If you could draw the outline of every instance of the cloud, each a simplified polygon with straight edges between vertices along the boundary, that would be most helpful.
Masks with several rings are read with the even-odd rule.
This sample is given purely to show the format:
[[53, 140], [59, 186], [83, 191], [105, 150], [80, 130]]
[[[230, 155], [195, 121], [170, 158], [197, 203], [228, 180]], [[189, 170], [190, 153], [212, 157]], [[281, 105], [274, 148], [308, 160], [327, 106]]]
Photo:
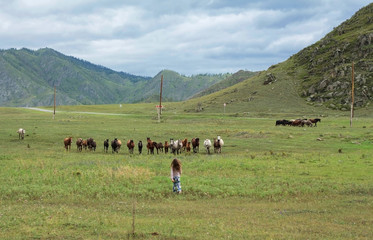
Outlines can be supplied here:
[[234, 72], [240, 69], [255, 70], [263, 70], [274, 64], [283, 61], [303, 48], [317, 41], [360, 8], [368, 4], [368, 0], [348, 0], [341, 2], [336, 0], [294, 1], [283, 1], [271, 0], [259, 1], [198, 0], [182, 1], [166, 0], [162, 1], [154, 0], [128, 0], [124, 2], [113, 0], [104, 1], [94, 0], [68, 0], [64, 1], [38, 0], [31, 1], [23, 0], [6, 1], [0, 0], [1, 7], [0, 12], [0, 49], [27, 47], [33, 49], [49, 47], [68, 55], [73, 56], [120, 71], [141, 75], [153, 76], [163, 69], [171, 69], [184, 74]]

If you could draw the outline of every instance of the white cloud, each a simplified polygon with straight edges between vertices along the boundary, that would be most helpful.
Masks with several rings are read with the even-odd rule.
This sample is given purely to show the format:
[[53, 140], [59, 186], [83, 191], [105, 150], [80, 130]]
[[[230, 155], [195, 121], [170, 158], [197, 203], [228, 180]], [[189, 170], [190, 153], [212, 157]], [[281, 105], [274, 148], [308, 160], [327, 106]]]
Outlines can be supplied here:
[[152, 0], [141, 1], [133, 0], [122, 1], [112, 0], [105, 1], [93, 0], [68, 0], [64, 1], [38, 0], [33, 1], [23, 0], [8, 1], [0, 0], [0, 49], [25, 47], [33, 49], [44, 47], [51, 47], [65, 54], [70, 55], [117, 70], [142, 75], [153, 75], [165, 68], [175, 70], [185, 74], [234, 71], [241, 69], [256, 70], [263, 70], [276, 63], [285, 59], [318, 40], [340, 23], [352, 16], [355, 11], [368, 4], [368, 0], [347, 0], [342, 3], [336, 0], [298, 1], [276, 1], [272, 0], [258, 1], [199, 0], [182, 1], [166, 0], [162, 1]]

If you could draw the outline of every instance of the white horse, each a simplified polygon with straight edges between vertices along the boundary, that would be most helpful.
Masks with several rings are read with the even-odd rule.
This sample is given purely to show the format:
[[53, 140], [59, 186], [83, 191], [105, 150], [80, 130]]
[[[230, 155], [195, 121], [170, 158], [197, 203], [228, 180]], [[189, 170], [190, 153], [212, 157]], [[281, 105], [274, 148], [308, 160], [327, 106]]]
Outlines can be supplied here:
[[21, 128], [16, 132], [19, 134], [19, 139], [24, 139], [24, 136], [26, 132], [25, 129]]
[[171, 150], [173, 154], [177, 153], [177, 154], [181, 153], [181, 149], [183, 146], [183, 144], [181, 140], [180, 139], [175, 141], [172, 139], [170, 139], [170, 144]]
[[211, 141], [210, 139], [205, 139], [204, 142], [204, 147], [205, 147], [208, 154], [210, 154], [210, 150], [211, 146], [212, 146]]

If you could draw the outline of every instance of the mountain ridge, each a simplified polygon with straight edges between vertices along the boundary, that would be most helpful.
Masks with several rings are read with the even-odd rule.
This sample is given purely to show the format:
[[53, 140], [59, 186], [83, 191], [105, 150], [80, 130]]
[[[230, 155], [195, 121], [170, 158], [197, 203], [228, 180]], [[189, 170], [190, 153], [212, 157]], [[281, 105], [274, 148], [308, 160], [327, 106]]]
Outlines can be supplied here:
[[[53, 104], [54, 85], [56, 86], [58, 94], [57, 105], [96, 104], [133, 103], [144, 101], [153, 101], [157, 94], [159, 99], [159, 89], [158, 76], [165, 75], [164, 96], [165, 100], [174, 101], [179, 101], [184, 100], [201, 90], [223, 79], [230, 74], [216, 74], [208, 76], [203, 74], [190, 77], [183, 76], [173, 71], [164, 70], [157, 74], [155, 78], [138, 76], [123, 72], [117, 72], [103, 66], [94, 64], [71, 56], [67, 56], [51, 48], [43, 48], [35, 51], [29, 49], [23, 48], [18, 50], [16, 49], [0, 50], [0, 106], [48, 106]], [[177, 85], [181, 85], [185, 87], [179, 90]], [[193, 83], [187, 86], [186, 82]]]

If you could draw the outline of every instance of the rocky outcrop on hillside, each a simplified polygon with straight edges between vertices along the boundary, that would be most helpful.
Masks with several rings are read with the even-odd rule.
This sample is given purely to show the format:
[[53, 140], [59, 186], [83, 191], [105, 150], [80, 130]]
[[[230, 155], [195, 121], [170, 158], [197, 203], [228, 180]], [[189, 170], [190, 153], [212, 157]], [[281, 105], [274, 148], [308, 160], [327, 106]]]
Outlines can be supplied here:
[[365, 106], [373, 100], [373, 25], [372, 21], [373, 7], [372, 3], [358, 12], [351, 18], [336, 28], [324, 38], [318, 42], [295, 55], [298, 65], [304, 67], [308, 73], [303, 78], [301, 95], [312, 104], [324, 105], [330, 108], [335, 109], [346, 110], [350, 109], [351, 96], [352, 63], [354, 63], [354, 69], [355, 89], [354, 93], [355, 99], [355, 106], [360, 107]]

